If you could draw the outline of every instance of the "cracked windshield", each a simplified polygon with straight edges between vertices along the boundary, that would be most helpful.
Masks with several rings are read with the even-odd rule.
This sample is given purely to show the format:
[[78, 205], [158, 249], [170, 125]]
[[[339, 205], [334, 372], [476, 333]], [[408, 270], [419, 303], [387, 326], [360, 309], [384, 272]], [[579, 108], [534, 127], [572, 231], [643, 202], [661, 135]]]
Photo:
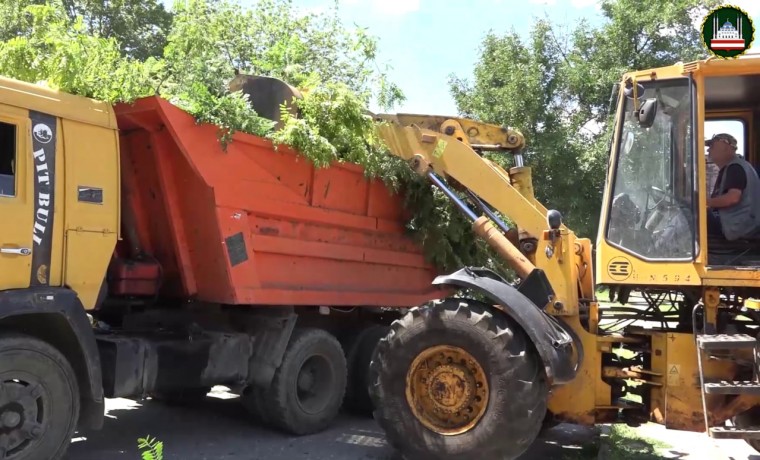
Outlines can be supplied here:
[[659, 259], [691, 258], [694, 254], [693, 178], [690, 166], [693, 160], [693, 150], [688, 79], [644, 84], [645, 92], [640, 97], [640, 104], [651, 98], [656, 100], [656, 114], [650, 127], [641, 126], [636, 116], [633, 99], [627, 97], [613, 186], [613, 198], [607, 232], [607, 237], [610, 242], [629, 252], [646, 258]]

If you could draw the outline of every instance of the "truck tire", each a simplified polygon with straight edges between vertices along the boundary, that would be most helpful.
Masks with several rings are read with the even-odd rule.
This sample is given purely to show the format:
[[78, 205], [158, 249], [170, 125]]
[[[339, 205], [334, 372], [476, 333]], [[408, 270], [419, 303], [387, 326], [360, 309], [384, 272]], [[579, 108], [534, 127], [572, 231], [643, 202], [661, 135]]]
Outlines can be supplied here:
[[371, 365], [371, 395], [376, 408], [374, 415], [391, 445], [407, 459], [468, 460], [511, 460], [523, 454], [534, 441], [541, 429], [545, 417], [548, 389], [541, 360], [525, 333], [504, 314], [493, 314], [486, 304], [464, 299], [448, 299], [423, 308], [414, 308], [404, 317], [391, 325], [391, 332], [377, 346]]
[[0, 413], [0, 423], [6, 434], [0, 439], [0, 453], [7, 454], [15, 450], [13, 460], [62, 459], [69, 446], [78, 421], [80, 409], [80, 397], [78, 383], [73, 369], [62, 353], [49, 344], [36, 338], [19, 334], [2, 333], [0, 337], [0, 404], [4, 411]]
[[240, 400], [247, 412], [255, 422], [265, 426], [270, 424], [270, 419], [269, 419], [265, 402], [266, 394], [266, 390], [260, 387], [254, 385], [250, 385], [241, 393]]
[[272, 425], [284, 431], [297, 435], [313, 434], [322, 431], [328, 427], [337, 415], [343, 402], [347, 381], [347, 366], [343, 349], [337, 339], [330, 333], [321, 329], [303, 328], [294, 330], [280, 366], [275, 373], [272, 383], [266, 394], [265, 402], [269, 420]]
[[374, 408], [369, 393], [369, 367], [376, 346], [380, 339], [388, 334], [389, 328], [385, 325], [372, 325], [363, 329], [352, 339], [347, 353], [348, 381], [344, 403], [344, 408], [357, 415], [370, 416]]

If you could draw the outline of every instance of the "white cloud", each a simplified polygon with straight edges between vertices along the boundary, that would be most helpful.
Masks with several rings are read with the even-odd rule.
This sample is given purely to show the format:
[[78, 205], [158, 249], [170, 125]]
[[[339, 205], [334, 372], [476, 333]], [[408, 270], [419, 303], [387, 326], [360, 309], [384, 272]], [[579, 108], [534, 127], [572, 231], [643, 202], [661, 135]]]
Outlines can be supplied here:
[[529, 3], [534, 4], [541, 5], [552, 6], [556, 4], [556, 0], [529, 0]]

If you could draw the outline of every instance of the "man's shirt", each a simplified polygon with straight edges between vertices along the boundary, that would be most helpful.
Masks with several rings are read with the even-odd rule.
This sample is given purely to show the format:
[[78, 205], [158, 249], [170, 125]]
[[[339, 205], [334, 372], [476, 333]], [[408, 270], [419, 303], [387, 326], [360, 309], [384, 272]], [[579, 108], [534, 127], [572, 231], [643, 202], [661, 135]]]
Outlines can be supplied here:
[[[731, 189], [738, 189], [743, 191], [746, 188], [747, 182], [746, 174], [741, 166], [737, 164], [732, 164], [721, 169], [718, 174], [711, 197], [715, 197], [724, 194]], [[725, 173], [726, 179], [723, 189], [720, 189], [721, 182]]]

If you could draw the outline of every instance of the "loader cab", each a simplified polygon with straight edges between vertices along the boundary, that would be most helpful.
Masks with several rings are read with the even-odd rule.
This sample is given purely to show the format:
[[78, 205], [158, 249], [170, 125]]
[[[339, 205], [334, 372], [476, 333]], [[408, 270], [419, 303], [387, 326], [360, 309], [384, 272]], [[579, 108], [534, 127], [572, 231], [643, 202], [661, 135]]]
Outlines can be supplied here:
[[618, 93], [615, 130], [610, 152], [609, 168], [597, 243], [597, 278], [602, 284], [700, 285], [706, 277], [733, 279], [753, 276], [754, 268], [760, 268], [760, 234], [732, 240], [708, 237], [706, 200], [713, 192], [719, 169], [708, 157], [705, 141], [717, 133], [727, 132], [738, 140], [737, 154], [750, 163], [755, 172], [760, 171], [760, 131], [760, 55], [733, 60], [709, 60], [631, 73], [623, 80]]

